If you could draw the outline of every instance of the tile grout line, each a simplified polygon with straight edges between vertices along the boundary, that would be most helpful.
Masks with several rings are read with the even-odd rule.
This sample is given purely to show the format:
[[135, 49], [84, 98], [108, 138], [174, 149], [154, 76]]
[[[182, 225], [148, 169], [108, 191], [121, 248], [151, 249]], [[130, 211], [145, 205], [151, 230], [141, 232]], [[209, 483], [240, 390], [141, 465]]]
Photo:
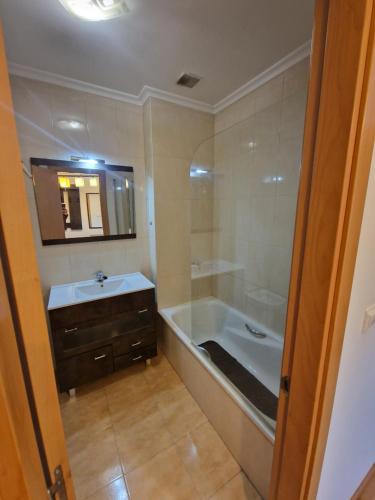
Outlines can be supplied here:
[[242, 468], [240, 468], [240, 470], [236, 472], [233, 476], [228, 479], [219, 487], [208, 497], [205, 498], [208, 500], [209, 500], [215, 495], [219, 492], [230, 482], [236, 477], [242, 473]]
[[[228, 479], [211, 494], [207, 497], [206, 497], [198, 492], [202, 498], [208, 500], [211, 498], [218, 492], [228, 483], [233, 479], [239, 474], [243, 472], [237, 461], [233, 456], [227, 447], [224, 442], [214, 428], [209, 420], [207, 419], [206, 421], [199, 424], [191, 430], [184, 436], [180, 439], [182, 439], [185, 437], [190, 436], [191, 438], [191, 433], [204, 425], [209, 424], [217, 435], [217, 436], [224, 446], [225, 448], [238, 466], [240, 470], [236, 472], [233, 476]], [[191, 478], [193, 482], [194, 483], [193, 479], [189, 471], [182, 460], [181, 460], [187, 472]]]
[[[106, 388], [104, 385], [103, 389], [106, 402], [106, 405], [111, 424], [117, 455], [117, 457], [120, 463], [122, 474], [121, 476], [118, 476], [123, 478], [127, 494], [129, 494], [128, 495], [130, 499], [130, 493], [128, 489], [123, 466], [118, 446], [116, 434], [114, 424], [112, 417], [112, 412], [111, 414], [110, 407]], [[107, 486], [113, 482], [112, 480], [110, 483], [106, 484], [106, 486]]]
[[[122, 458], [118, 445], [117, 433], [115, 430], [113, 418], [110, 409], [107, 392], [104, 386], [104, 390], [109, 414], [113, 429], [114, 436], [116, 447], [117, 453], [119, 458], [124, 479], [129, 497], [130, 497], [130, 492], [128, 486], [127, 475], [131, 473], [140, 467], [145, 465], [159, 454], [174, 446], [175, 442], [171, 433], [166, 428], [166, 430], [171, 436], [173, 443], [169, 446], [167, 446], [156, 453], [150, 457], [145, 461], [141, 463], [127, 471], [125, 470]], [[141, 377], [145, 382], [148, 387], [152, 390], [152, 388], [149, 382], [145, 376], [144, 373], [140, 373]], [[156, 403], [161, 417], [165, 425], [164, 414], [159, 410], [158, 403]]]

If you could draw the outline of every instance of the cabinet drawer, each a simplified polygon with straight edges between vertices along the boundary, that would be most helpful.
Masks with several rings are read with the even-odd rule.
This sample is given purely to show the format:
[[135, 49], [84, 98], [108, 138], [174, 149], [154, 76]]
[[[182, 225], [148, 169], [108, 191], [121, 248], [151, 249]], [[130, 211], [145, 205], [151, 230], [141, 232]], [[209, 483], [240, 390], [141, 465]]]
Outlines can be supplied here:
[[57, 367], [57, 377], [60, 391], [65, 391], [69, 389], [94, 380], [113, 372], [113, 365], [112, 346], [107, 346], [72, 357], [58, 362]]
[[90, 326], [105, 322], [110, 318], [131, 311], [136, 312], [151, 308], [155, 305], [155, 294], [154, 289], [151, 289], [142, 291], [93, 301], [69, 306], [49, 311], [51, 327], [52, 331], [63, 329], [70, 329], [79, 327], [81, 325]]
[[114, 356], [130, 353], [134, 351], [153, 344], [156, 342], [156, 334], [154, 329], [145, 329], [139, 330], [135, 332], [126, 334], [121, 338], [114, 342], [113, 346], [113, 350]]
[[[152, 332], [155, 328], [155, 309], [153, 305], [136, 311], [127, 312], [119, 316], [114, 320], [91, 326], [84, 324], [79, 324], [73, 327], [56, 330], [53, 334], [54, 347], [56, 359], [66, 358], [84, 351], [114, 342], [116, 343], [117, 339], [122, 339], [129, 334], [138, 331], [147, 329]], [[130, 340], [131, 344], [139, 340]]]
[[143, 349], [139, 349], [131, 353], [118, 356], [114, 358], [114, 369], [117, 370], [128, 367], [140, 361], [144, 361], [153, 357], [157, 355], [157, 348], [156, 343], [153, 345]]

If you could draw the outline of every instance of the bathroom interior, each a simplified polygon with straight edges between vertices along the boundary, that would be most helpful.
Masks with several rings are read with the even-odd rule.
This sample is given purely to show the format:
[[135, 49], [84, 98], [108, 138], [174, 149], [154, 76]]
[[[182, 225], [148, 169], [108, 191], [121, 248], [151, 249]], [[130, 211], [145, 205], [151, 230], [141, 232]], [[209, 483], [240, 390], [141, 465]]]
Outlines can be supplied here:
[[18, 136], [54, 366], [76, 499], [267, 499], [270, 482], [276, 422], [309, 74], [314, 2], [310, 0], [216, 2], [174, 2], [170, 0], [84, 1], [56, 0], [2, 1], [1, 10]]

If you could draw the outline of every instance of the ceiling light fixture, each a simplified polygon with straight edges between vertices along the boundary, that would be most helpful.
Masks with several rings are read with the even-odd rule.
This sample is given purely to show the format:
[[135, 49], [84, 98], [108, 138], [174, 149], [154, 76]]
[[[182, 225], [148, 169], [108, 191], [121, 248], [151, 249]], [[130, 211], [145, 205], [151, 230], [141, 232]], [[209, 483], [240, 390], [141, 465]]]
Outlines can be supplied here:
[[65, 130], [82, 130], [85, 128], [85, 124], [83, 122], [76, 120], [65, 119], [61, 119], [56, 122], [56, 124], [60, 129]]
[[70, 188], [71, 185], [70, 180], [68, 177], [63, 177], [59, 176], [58, 179], [58, 183], [59, 181], [60, 188], [65, 189], [63, 188], [67, 189]]
[[90, 177], [89, 179], [89, 183], [90, 187], [97, 187], [98, 185], [98, 181], [96, 177]]
[[129, 10], [124, 0], [60, 0], [61, 4], [65, 7], [68, 12], [75, 16], [88, 21], [99, 21], [106, 20], [121, 16]]
[[75, 187], [84, 187], [85, 185], [85, 181], [83, 177], [75, 177], [74, 179]]

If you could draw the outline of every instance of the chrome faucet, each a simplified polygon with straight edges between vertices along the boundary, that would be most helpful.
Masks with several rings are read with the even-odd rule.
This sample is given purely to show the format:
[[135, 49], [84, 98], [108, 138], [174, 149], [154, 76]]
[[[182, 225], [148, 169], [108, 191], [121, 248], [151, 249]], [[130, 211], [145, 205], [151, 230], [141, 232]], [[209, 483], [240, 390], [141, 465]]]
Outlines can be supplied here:
[[103, 281], [107, 279], [107, 276], [104, 275], [103, 271], [99, 271], [95, 272], [95, 281], [99, 283], [100, 283], [101, 286], [103, 286]]

